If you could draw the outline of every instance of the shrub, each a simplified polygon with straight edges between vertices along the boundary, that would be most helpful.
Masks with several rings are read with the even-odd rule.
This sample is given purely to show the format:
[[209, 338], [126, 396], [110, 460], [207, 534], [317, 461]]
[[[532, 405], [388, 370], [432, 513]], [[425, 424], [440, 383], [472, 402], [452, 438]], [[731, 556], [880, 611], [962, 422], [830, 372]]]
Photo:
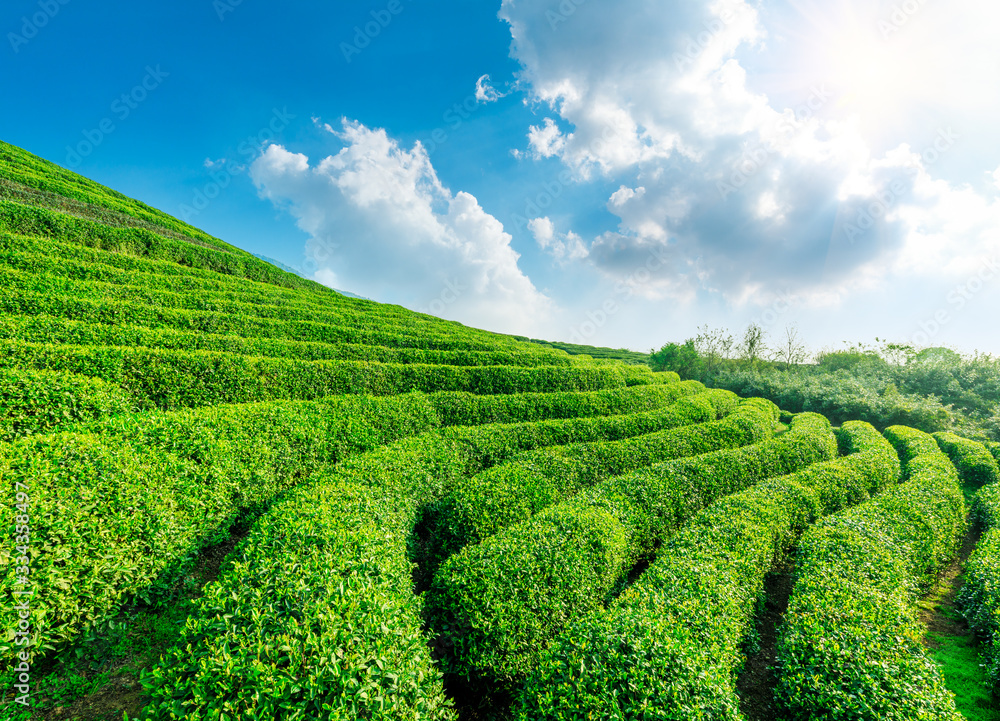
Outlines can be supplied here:
[[484, 396], [460, 392], [431, 393], [429, 399], [435, 406], [443, 425], [476, 425], [492, 423], [541, 420], [546, 419], [599, 416], [641, 412], [660, 408], [680, 398], [703, 392], [706, 388], [695, 380], [665, 385], [638, 386], [585, 392], [564, 392], [530, 393]]
[[892, 447], [869, 424], [854, 422], [842, 429], [849, 456], [820, 463], [722, 499], [700, 512], [658, 552], [654, 563], [607, 609], [576, 620], [553, 642], [519, 694], [519, 718], [528, 721], [576, 718], [667, 719], [740, 718], [735, 681], [745, 659], [741, 648], [752, 634], [767, 574], [803, 530], [817, 518], [865, 500], [899, 478], [899, 461]]
[[984, 530], [976, 549], [965, 565], [964, 574], [965, 581], [958, 600], [961, 609], [971, 628], [984, 645], [987, 673], [995, 687], [996, 692], [1000, 693], [1000, 484], [983, 487], [976, 495], [973, 504], [974, 515]]
[[109, 415], [128, 413], [131, 409], [131, 403], [126, 393], [116, 386], [97, 379], [66, 373], [0, 368], [0, 442], [10, 442], [20, 437], [64, 429], [77, 422], [89, 421]]
[[910, 428], [892, 427], [885, 435], [905, 460], [906, 482], [859, 506], [821, 521], [806, 533], [800, 546], [797, 579], [779, 638], [777, 656], [780, 672], [776, 696], [781, 711], [799, 719], [961, 719], [939, 670], [921, 644], [922, 632], [914, 607], [914, 595], [931, 581], [936, 571], [954, 553], [964, 530], [965, 507], [956, 470], [946, 456], [929, 442], [928, 435]]
[[[243, 509], [266, 506], [276, 494], [302, 481], [321, 466], [435, 426], [437, 416], [421, 396], [386, 398], [348, 397], [316, 403], [284, 403], [216, 408], [101, 421], [101, 434], [64, 434], [22, 439], [6, 447], [0, 462], [0, 474], [6, 479], [5, 504], [13, 508], [15, 481], [29, 487], [30, 546], [41, 551], [31, 557], [33, 652], [72, 639], [90, 625], [115, 613], [122, 601], [139, 593], [149, 593], [155, 581], [204, 545], [219, 541]], [[16, 612], [9, 603], [0, 610], [3, 629], [14, 629]], [[14, 586], [14, 564], [3, 566], [2, 588], [7, 592]], [[12, 652], [13, 630], [0, 640], [0, 657]]]
[[452, 556], [439, 569], [426, 596], [432, 633], [449, 628], [467, 628], [443, 663], [447, 671], [511, 684], [532, 670], [546, 644], [573, 618], [599, 607], [637, 561], [647, 556], [661, 540], [707, 504], [768, 477], [785, 474], [837, 453], [827, 420], [815, 415], [800, 416], [789, 433], [767, 442], [779, 413], [772, 403], [750, 400], [723, 422], [738, 429], [731, 445], [752, 445], [664, 463], [606, 481]]
[[283, 399], [308, 400], [332, 395], [368, 393], [378, 396], [416, 391], [462, 390], [484, 395], [544, 390], [592, 390], [625, 386], [625, 379], [616, 367], [603, 368], [586, 366], [522, 368], [503, 366], [466, 367], [413, 364], [385, 364], [350, 361], [299, 361], [281, 358], [263, 358], [215, 353], [116, 347], [43, 345], [8, 341], [0, 342], [4, 355], [0, 364], [89, 375], [123, 387], [137, 405], [166, 409]]
[[404, 552], [412, 508], [406, 496], [383, 496], [369, 487], [329, 480], [297, 490], [259, 520], [217, 580], [207, 586], [183, 629], [179, 643], [142, 682], [151, 701], [143, 712], [145, 721], [179, 719], [208, 721], [224, 717], [246, 719], [364, 719], [445, 721], [456, 718], [421, 630], [421, 602], [409, 589], [410, 567]]
[[963, 483], [974, 488], [1000, 482], [1000, 468], [997, 461], [987, 449], [980, 443], [966, 439], [950, 433], [941, 432], [934, 434], [934, 438], [940, 447], [948, 456], [955, 466]]
[[430, 565], [434, 569], [445, 558], [466, 545], [480, 541], [607, 477], [621, 474], [662, 461], [709, 452], [731, 446], [731, 434], [717, 434], [715, 424], [708, 423], [726, 415], [736, 408], [738, 397], [727, 391], [709, 391], [677, 402], [662, 411], [644, 414], [653, 423], [629, 439], [549, 447], [525, 453], [462, 482], [429, 511]]

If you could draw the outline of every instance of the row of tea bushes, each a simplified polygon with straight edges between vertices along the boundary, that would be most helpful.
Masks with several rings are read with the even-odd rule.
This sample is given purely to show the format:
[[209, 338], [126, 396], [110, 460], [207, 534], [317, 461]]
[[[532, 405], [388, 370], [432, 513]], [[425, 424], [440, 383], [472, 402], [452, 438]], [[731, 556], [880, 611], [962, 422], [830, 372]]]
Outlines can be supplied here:
[[861, 502], [899, 480], [900, 464], [893, 447], [868, 423], [850, 422], [840, 431], [848, 456], [814, 465], [724, 498], [699, 513], [657, 553], [655, 561], [608, 609], [577, 620], [554, 641], [519, 694], [518, 717], [524, 721], [597, 718], [741, 719], [735, 681], [744, 662], [743, 647], [754, 631], [758, 601], [763, 596], [766, 576], [799, 536], [817, 518]]
[[432, 632], [453, 628], [467, 629], [444, 662], [446, 672], [510, 683], [533, 671], [546, 644], [576, 616], [595, 610], [608, 599], [636, 563], [649, 556], [657, 544], [706, 505], [770, 477], [783, 475], [836, 455], [828, 421], [817, 415], [797, 416], [789, 433], [770, 440], [779, 410], [767, 400], [751, 399], [722, 422], [742, 429], [741, 447], [658, 464], [647, 469], [612, 478], [452, 556], [439, 569], [427, 594]]
[[70, 320], [45, 316], [0, 316], [0, 339], [49, 344], [147, 347], [154, 349], [221, 352], [237, 355], [308, 360], [353, 360], [386, 363], [474, 366], [491, 366], [502, 365], [524, 367], [576, 365], [569, 356], [556, 357], [510, 351], [450, 350], [431, 350], [342, 343], [299, 342], [280, 338], [257, 338], [190, 332], [169, 328], [150, 328], [126, 324], [112, 325]]
[[903, 461], [906, 481], [864, 504], [821, 521], [804, 535], [800, 548], [797, 578], [779, 637], [777, 656], [780, 673], [775, 697], [781, 711], [796, 719], [848, 719], [934, 719], [958, 721], [962, 718], [938, 668], [921, 643], [923, 632], [915, 608], [915, 596], [953, 555], [965, 529], [966, 510], [958, 472], [930, 435], [897, 425], [884, 431]]
[[0, 367], [16, 367], [74, 373], [104, 380], [125, 390], [137, 406], [167, 409], [282, 399], [311, 399], [340, 394], [361, 394], [388, 395], [416, 391], [431, 392], [445, 390], [464, 391], [483, 395], [520, 393], [525, 392], [587, 390], [622, 387], [644, 380], [634, 375], [627, 378], [621, 367], [591, 367], [585, 366], [524, 368], [511, 366], [454, 366], [415, 364], [387, 364], [358, 361], [300, 361], [288, 358], [267, 358], [202, 351], [184, 351], [116, 346], [80, 346], [37, 344], [9, 340], [0, 342]]
[[957, 470], [962, 483], [971, 488], [978, 488], [985, 485], [1000, 483], [1000, 468], [998, 462], [984, 445], [978, 442], [963, 438], [955, 434], [946, 432], [939, 432], [932, 435], [939, 446], [949, 457]]
[[964, 574], [965, 581], [959, 597], [959, 604], [970, 626], [982, 643], [985, 650], [987, 672], [995, 687], [995, 692], [1000, 695], [1000, 484], [992, 484], [981, 489], [974, 498], [973, 511], [976, 520], [983, 528], [983, 533], [972, 555], [965, 565]]
[[731, 447], [741, 430], [731, 426], [718, 433], [717, 424], [710, 424], [736, 410], [739, 398], [729, 391], [713, 390], [677, 402], [656, 416], [662, 430], [645, 427], [646, 434], [623, 440], [614, 440], [549, 447], [527, 452], [466, 480], [427, 512], [430, 543], [427, 562], [432, 570], [446, 558], [467, 545], [478, 542], [533, 515], [544, 508], [567, 498], [580, 490], [608, 477], [620, 475], [655, 463]]
[[443, 425], [474, 425], [563, 418], [586, 417], [632, 413], [658, 409], [676, 400], [706, 391], [705, 386], [697, 381], [679, 381], [679, 376], [674, 374], [670, 384], [644, 385], [587, 392], [553, 392], [510, 394], [488, 396], [457, 392], [433, 394], [432, 398]]
[[[115, 613], [122, 601], [149, 587], [174, 565], [199, 548], [222, 539], [241, 510], [266, 506], [276, 494], [302, 481], [323, 465], [435, 427], [438, 419], [427, 398], [416, 394], [389, 398], [345, 397], [314, 403], [278, 403], [213, 408], [101, 421], [94, 428], [99, 434], [80, 433], [30, 437], [5, 446], [0, 462], [0, 475], [5, 479], [4, 506], [14, 508], [16, 482], [25, 486], [30, 500], [26, 525], [31, 530], [25, 545], [31, 548], [30, 564], [4, 559], [2, 586], [6, 593], [14, 587], [16, 566], [29, 565], [33, 597], [31, 616], [34, 653], [73, 639], [89, 626]], [[0, 608], [1, 658], [11, 653], [16, 616], [12, 603]]]
[[117, 386], [95, 378], [67, 373], [44, 371], [33, 371], [16, 368], [0, 368], [0, 442], [10, 442], [21, 437], [65, 429], [76, 423], [91, 421], [103, 417], [131, 412], [132, 407], [130, 397]]

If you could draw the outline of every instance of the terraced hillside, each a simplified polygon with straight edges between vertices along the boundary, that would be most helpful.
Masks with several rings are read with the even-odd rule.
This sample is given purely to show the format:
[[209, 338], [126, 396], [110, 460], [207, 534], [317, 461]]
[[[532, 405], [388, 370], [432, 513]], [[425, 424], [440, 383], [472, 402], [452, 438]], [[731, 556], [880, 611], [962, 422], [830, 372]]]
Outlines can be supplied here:
[[[881, 435], [864, 422], [833, 429], [822, 415], [784, 413], [767, 400], [745, 398], [608, 356], [596, 358], [344, 295], [291, 274], [158, 211], [6, 144], [0, 146], [0, 450], [5, 534], [0, 547], [0, 676], [3, 719], [167, 719], [713, 719], [768, 718], [749, 701], [769, 698], [792, 719], [959, 718], [949, 683], [922, 645], [915, 607], [924, 584], [951, 561], [966, 531], [966, 491], [983, 486], [974, 506], [988, 530], [971, 566], [966, 603], [974, 628], [998, 647], [997, 462], [981, 444], [896, 427]], [[775, 642], [777, 677], [746, 681], [745, 660], [763, 636], [762, 604], [775, 576], [799, 559], [788, 612]]]

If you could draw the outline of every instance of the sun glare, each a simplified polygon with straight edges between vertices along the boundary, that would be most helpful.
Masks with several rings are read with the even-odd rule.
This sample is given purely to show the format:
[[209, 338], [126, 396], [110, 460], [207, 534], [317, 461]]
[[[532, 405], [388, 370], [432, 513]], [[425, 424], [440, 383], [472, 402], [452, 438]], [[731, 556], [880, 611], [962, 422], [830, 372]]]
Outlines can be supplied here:
[[800, 83], [827, 83], [835, 97], [827, 111], [841, 115], [857, 115], [864, 130], [879, 133], [893, 127], [912, 104], [921, 102], [950, 82], [945, 77], [940, 55], [945, 43], [935, 27], [932, 8], [919, 0], [909, 0], [890, 6], [856, 0], [827, 0], [823, 2], [796, 2], [795, 6], [799, 13], [797, 27], [789, 29], [795, 46]]

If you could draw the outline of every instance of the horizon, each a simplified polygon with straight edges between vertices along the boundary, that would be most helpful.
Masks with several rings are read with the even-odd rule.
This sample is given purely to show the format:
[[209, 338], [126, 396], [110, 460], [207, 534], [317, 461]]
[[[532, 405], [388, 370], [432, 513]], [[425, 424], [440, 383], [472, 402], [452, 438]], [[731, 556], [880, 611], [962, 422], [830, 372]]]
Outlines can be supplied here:
[[555, 341], [645, 351], [692, 337], [703, 324], [739, 335], [751, 321], [777, 339], [794, 324], [811, 351], [878, 339], [1000, 355], [1000, 339], [984, 333], [1000, 300], [1000, 144], [989, 124], [1000, 109], [1000, 50], [990, 38], [1000, 7], [982, 2], [756, 2], [728, 0], [696, 4], [567, 0], [422, 5], [403, 0], [318, 8], [294, 2], [275, 10], [239, 0], [199, 0], [96, 12], [68, 0], [12, 2], [0, 14], [5, 35], [3, 88], [11, 108], [0, 126], [4, 140], [162, 210], [253, 254], [267, 256], [331, 287], [494, 331]]

